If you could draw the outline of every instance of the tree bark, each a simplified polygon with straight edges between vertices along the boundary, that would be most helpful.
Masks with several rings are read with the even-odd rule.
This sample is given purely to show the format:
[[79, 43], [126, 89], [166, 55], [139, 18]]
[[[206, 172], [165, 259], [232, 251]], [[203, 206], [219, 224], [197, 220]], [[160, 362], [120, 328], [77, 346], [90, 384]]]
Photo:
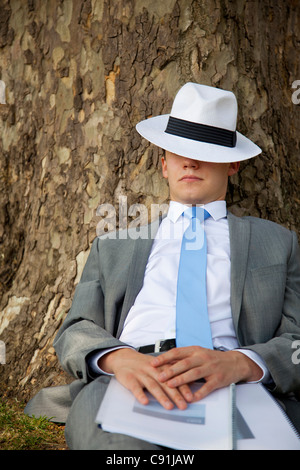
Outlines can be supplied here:
[[136, 123], [149, 116], [169, 112], [175, 94], [185, 82], [191, 81], [232, 90], [236, 94], [239, 105], [238, 130], [257, 143], [263, 150], [262, 155], [242, 164], [240, 172], [229, 182], [228, 205], [235, 214], [265, 217], [299, 232], [299, 139], [300, 117], [295, 82], [300, 79], [299, 49], [300, 39], [300, 12], [298, 0], [198, 0], [77, 0], [2, 0], [0, 12], [0, 78], [6, 85], [6, 104], [0, 104], [0, 203], [0, 247], [0, 339], [6, 346], [6, 363], [1, 365], [1, 390], [26, 400], [43, 387], [70, 381], [59, 365], [52, 344], [53, 339], [70, 307], [73, 294], [100, 220], [98, 208], [105, 202], [119, 208], [120, 196], [127, 197], [127, 207], [140, 202], [149, 208], [152, 203], [162, 204], [168, 201], [168, 187], [160, 172], [161, 151], [140, 138], [135, 129]]

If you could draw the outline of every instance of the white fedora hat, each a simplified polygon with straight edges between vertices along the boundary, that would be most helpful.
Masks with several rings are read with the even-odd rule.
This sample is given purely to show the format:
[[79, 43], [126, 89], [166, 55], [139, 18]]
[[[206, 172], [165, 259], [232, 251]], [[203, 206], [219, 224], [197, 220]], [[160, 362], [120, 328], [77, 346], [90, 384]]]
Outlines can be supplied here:
[[261, 153], [261, 149], [249, 139], [236, 131], [237, 111], [237, 101], [235, 96], [232, 92], [209, 86], [192, 83], [186, 83], [178, 92], [174, 100], [171, 113], [146, 119], [137, 124], [136, 128], [140, 135], [152, 143], [175, 154], [202, 161], [224, 163], [242, 161], [253, 157]]

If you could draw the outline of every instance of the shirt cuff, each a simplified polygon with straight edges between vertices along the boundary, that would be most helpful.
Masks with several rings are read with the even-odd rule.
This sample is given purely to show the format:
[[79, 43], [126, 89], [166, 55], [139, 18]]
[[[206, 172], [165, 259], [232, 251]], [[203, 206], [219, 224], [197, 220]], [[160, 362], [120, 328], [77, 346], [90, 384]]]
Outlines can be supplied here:
[[109, 376], [114, 376], [114, 374], [108, 373], [103, 370], [98, 366], [98, 362], [100, 358], [106, 354], [115, 350], [127, 348], [130, 348], [127, 346], [117, 346], [119, 347], [110, 348], [95, 352], [95, 354], [91, 355], [88, 359], [87, 364], [90, 371], [95, 374], [99, 375], [101, 374]]
[[259, 380], [255, 381], [250, 381], [247, 383], [260, 383], [267, 384], [273, 381], [270, 373], [265, 362], [259, 354], [251, 350], [247, 349], [235, 349], [235, 350], [240, 352], [248, 357], [252, 360], [261, 368], [262, 372], [262, 376]]

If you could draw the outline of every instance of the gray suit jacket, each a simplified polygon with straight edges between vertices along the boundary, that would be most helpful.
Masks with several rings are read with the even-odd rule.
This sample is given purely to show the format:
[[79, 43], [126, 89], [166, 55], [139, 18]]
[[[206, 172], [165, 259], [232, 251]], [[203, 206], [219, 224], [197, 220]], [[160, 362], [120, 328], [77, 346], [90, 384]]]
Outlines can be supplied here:
[[[233, 321], [240, 347], [247, 348], [257, 352], [265, 360], [273, 380], [272, 389], [273, 393], [286, 394], [300, 390], [300, 365], [292, 362], [293, 341], [300, 340], [300, 254], [296, 234], [274, 223], [252, 217], [239, 218], [228, 213], [231, 253], [231, 301]], [[73, 399], [77, 392], [92, 379], [87, 366], [88, 356], [98, 350], [114, 347], [122, 344], [119, 339], [125, 319], [143, 283], [144, 274], [155, 231], [150, 225], [142, 229], [139, 238], [133, 238], [133, 233], [122, 232], [105, 239], [95, 238], [79, 284], [76, 289], [72, 306], [54, 341], [54, 346], [60, 361], [64, 369], [80, 381], [71, 385], [71, 395], [62, 389], [60, 397], [61, 413], [52, 409], [48, 415], [55, 416], [60, 415], [56, 421], [64, 421]], [[37, 409], [32, 400], [25, 411], [29, 414], [37, 414], [37, 410], [41, 408], [46, 392], [42, 391], [35, 400]]]

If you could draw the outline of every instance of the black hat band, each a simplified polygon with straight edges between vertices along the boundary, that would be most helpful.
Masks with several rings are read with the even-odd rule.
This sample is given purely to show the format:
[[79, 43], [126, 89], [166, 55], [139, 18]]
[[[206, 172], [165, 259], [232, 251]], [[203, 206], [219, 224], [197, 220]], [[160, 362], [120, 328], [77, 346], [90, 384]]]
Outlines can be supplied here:
[[170, 116], [167, 127], [165, 132], [169, 134], [175, 135], [193, 140], [229, 147], [235, 147], [237, 138], [236, 131], [232, 131], [225, 129], [207, 125], [192, 122], [176, 118]]

